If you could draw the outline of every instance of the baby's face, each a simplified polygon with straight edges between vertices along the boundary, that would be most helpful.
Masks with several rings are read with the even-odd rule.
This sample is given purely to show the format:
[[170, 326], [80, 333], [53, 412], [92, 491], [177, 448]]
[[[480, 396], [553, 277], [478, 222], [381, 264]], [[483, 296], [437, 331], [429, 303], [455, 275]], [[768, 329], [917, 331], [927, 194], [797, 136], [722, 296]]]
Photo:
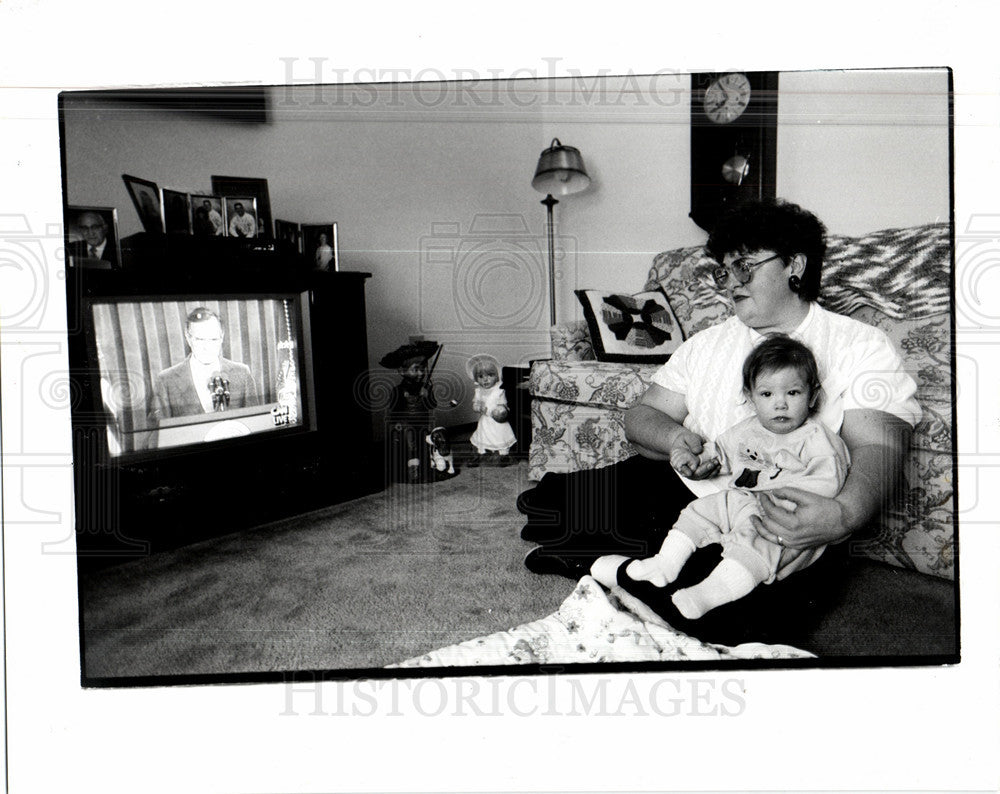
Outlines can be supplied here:
[[475, 378], [477, 384], [483, 388], [490, 388], [498, 382], [498, 378], [495, 372], [489, 371], [478, 373]]
[[758, 376], [749, 397], [755, 408], [760, 422], [766, 429], [778, 434], [786, 434], [800, 427], [807, 419], [815, 399], [811, 398], [809, 386], [799, 372], [792, 368], [761, 372]]

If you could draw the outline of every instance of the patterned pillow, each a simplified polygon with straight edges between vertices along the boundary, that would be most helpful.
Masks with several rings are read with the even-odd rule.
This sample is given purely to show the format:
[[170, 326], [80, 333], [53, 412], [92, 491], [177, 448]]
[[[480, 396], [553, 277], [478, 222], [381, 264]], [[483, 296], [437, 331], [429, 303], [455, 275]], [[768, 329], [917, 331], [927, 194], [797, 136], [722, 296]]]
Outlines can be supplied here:
[[733, 313], [733, 308], [724, 295], [715, 287], [711, 272], [718, 264], [705, 253], [702, 246], [663, 251], [655, 257], [644, 290], [662, 289], [669, 298], [684, 332], [687, 337], [723, 321]]
[[598, 290], [577, 290], [576, 293], [583, 307], [584, 316], [587, 322], [594, 351], [599, 361], [626, 363], [664, 363], [684, 339], [683, 334], [663, 290], [656, 289], [632, 295], [611, 293]]

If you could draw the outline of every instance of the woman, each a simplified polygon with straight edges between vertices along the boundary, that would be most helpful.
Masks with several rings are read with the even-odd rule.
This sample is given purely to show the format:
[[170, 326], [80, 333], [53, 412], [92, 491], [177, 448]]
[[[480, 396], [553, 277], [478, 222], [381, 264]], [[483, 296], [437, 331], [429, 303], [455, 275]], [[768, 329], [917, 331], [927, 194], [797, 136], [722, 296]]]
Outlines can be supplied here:
[[334, 249], [329, 245], [328, 236], [324, 233], [320, 233], [318, 237], [317, 245], [315, 253], [315, 263], [317, 268], [322, 269], [326, 269], [329, 263], [334, 257]]
[[[653, 556], [681, 509], [694, 498], [721, 489], [717, 462], [710, 459], [674, 471], [668, 463], [672, 449], [683, 448], [699, 456], [706, 441], [749, 416], [753, 409], [741, 393], [741, 365], [747, 354], [767, 333], [782, 332], [805, 343], [817, 357], [823, 389], [817, 418], [842, 437], [851, 454], [851, 469], [843, 490], [832, 499], [791, 488], [774, 491], [775, 497], [795, 504], [794, 511], [763, 498], [755, 527], [762, 536], [793, 550], [841, 543], [879, 514], [898, 484], [912, 428], [921, 419], [914, 380], [903, 372], [900, 359], [882, 331], [824, 310], [816, 304], [825, 247], [825, 228], [814, 215], [786, 201], [749, 202], [725, 214], [711, 234], [705, 250], [719, 263], [715, 281], [733, 303], [736, 316], [687, 340], [653, 378], [653, 384], [625, 417], [626, 436], [640, 455], [615, 466], [563, 476], [546, 475], [536, 488], [520, 496], [519, 507], [530, 517], [521, 537], [542, 544], [524, 559], [530, 571], [580, 577], [598, 555], [616, 553], [639, 558]], [[794, 642], [809, 626], [803, 608], [819, 612], [823, 598], [833, 596], [846, 553], [835, 544], [813, 567], [689, 623], [669, 609], [669, 594], [694, 583], [718, 562], [719, 546], [700, 550], [701, 565], [690, 564], [672, 588], [630, 588], [678, 628], [705, 640], [730, 643], [747, 640]]]

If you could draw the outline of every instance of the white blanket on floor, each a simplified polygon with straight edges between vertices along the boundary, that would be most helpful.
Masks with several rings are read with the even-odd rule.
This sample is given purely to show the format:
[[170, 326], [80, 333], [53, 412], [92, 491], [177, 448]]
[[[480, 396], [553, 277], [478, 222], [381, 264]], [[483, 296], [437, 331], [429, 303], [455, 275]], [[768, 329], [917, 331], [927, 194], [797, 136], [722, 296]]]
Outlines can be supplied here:
[[556, 612], [544, 618], [510, 629], [450, 646], [389, 666], [395, 668], [424, 667], [465, 667], [528, 664], [560, 664], [614, 662], [709, 661], [714, 660], [812, 658], [812, 654], [790, 646], [749, 643], [733, 647], [705, 643], [674, 630], [640, 601], [617, 587], [609, 593], [591, 576], [584, 576]]

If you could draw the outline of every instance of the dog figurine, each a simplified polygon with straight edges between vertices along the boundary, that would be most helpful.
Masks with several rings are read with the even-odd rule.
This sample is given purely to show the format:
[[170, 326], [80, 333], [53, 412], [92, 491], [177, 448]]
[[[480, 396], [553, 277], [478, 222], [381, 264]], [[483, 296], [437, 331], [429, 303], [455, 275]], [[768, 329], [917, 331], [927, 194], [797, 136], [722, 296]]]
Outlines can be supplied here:
[[453, 456], [445, 431], [444, 427], [435, 427], [424, 439], [431, 449], [431, 466], [441, 477], [446, 471], [448, 475], [453, 475], [457, 472], [454, 467]]

